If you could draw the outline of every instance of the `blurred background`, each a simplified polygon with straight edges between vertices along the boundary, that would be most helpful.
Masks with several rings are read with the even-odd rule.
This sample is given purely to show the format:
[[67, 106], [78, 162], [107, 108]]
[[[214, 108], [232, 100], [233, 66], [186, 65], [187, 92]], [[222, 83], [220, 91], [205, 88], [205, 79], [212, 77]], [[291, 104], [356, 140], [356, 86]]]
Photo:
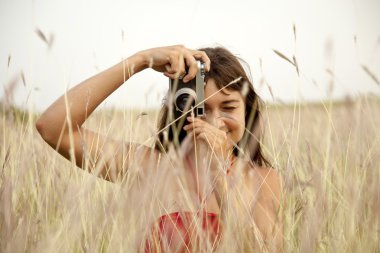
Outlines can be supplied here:
[[[152, 182], [139, 175], [139, 167], [128, 170], [123, 184], [111, 184], [95, 177], [96, 171], [88, 161], [85, 171], [78, 170], [74, 163], [64, 159], [42, 140], [35, 127], [35, 118], [69, 88], [137, 52], [152, 47], [179, 44], [192, 48], [223, 45], [249, 64], [254, 85], [257, 91], [268, 104], [262, 109], [265, 122], [264, 154], [282, 177], [286, 201], [279, 211], [284, 221], [284, 252], [380, 252], [380, 25], [380, 0], [366, 0], [251, 1], [245, 0], [226, 1], [142, 0], [90, 0], [0, 0], [0, 173], [0, 252], [137, 252], [136, 240], [141, 240], [140, 231], [148, 228], [149, 217], [159, 217], [150, 211], [161, 208], [162, 200], [154, 187], [158, 181], [165, 187], [171, 183], [163, 172], [150, 174]], [[157, 109], [168, 87], [168, 78], [152, 70], [146, 70], [134, 76], [100, 106], [103, 110], [99, 110], [86, 121], [85, 127], [117, 140], [153, 145], [155, 140]], [[242, 220], [246, 212], [244, 205], [231, 205], [231, 213], [223, 242], [218, 252], [249, 252], [255, 245], [255, 234], [246, 229], [251, 223]], [[127, 154], [137, 163], [141, 162], [141, 156]]]
[[[8, 103], [41, 112], [67, 89], [100, 71], [105, 69], [136, 52], [148, 48], [176, 44], [182, 44], [192, 48], [221, 45], [226, 47], [249, 63], [255, 88], [265, 101], [279, 103], [318, 101], [329, 99], [339, 100], [361, 96], [369, 93], [380, 94], [380, 1], [374, 0], [352, 1], [339, 0], [281, 1], [277, 0], [261, 1], [236, 0], [232, 2], [219, 0], [201, 1], [166, 0], [156, 1], [143, 0], [139, 1], [73, 0], [0, 0], [0, 78], [1, 84], [0, 99]], [[159, 106], [168, 86], [168, 79], [161, 74], [148, 69], [134, 76], [102, 105], [120, 108], [154, 108]]]

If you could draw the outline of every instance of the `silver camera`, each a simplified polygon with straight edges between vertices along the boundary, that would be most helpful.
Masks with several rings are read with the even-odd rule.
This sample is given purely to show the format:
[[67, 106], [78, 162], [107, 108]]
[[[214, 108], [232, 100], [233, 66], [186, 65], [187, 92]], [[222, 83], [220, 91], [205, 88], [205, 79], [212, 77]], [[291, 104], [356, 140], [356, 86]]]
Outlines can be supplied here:
[[195, 78], [191, 80], [187, 83], [183, 83], [182, 78], [176, 79], [171, 79], [169, 84], [174, 106], [174, 115], [176, 119], [180, 117], [185, 113], [193, 112], [195, 117], [200, 117], [204, 115], [204, 88], [205, 84], [204, 80], [205, 76], [205, 64], [197, 60], [198, 70]]
[[[197, 61], [198, 69], [195, 77], [187, 83], [183, 83], [182, 77], [175, 79], [169, 79], [170, 93], [169, 97], [169, 101], [171, 112], [169, 118], [169, 122], [174, 120], [174, 124], [170, 124], [168, 135], [168, 140], [172, 141], [176, 144], [181, 143], [187, 135], [186, 131], [182, 129], [183, 125], [187, 124], [190, 122], [185, 118], [193, 113], [195, 117], [200, 117], [204, 116], [205, 112], [204, 103], [205, 71], [205, 67], [204, 63]], [[188, 71], [186, 68], [186, 75]]]

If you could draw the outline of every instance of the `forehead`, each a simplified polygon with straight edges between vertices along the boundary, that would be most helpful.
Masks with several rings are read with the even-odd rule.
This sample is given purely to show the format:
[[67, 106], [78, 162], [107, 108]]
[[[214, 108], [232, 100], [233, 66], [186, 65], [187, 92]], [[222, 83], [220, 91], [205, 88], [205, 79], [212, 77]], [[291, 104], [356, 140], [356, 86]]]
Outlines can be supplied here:
[[205, 94], [206, 104], [210, 104], [219, 103], [230, 101], [231, 103], [234, 102], [238, 103], [239, 102], [243, 102], [243, 99], [239, 91], [228, 89], [224, 89], [220, 90], [212, 79], [209, 79], [206, 84], [205, 89]]

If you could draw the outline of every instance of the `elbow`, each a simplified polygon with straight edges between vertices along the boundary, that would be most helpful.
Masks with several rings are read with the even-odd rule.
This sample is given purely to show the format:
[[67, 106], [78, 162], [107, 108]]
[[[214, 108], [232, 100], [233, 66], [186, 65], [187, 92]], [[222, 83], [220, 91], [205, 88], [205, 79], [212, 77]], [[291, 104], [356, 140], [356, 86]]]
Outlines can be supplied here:
[[40, 117], [36, 122], [35, 125], [36, 129], [41, 136], [42, 136], [42, 135], [44, 131], [45, 124], [44, 123], [41, 119]]
[[35, 126], [38, 132], [44, 141], [48, 143], [49, 145], [53, 145], [54, 136], [48, 122], [42, 118], [40, 118], [36, 121]]
[[47, 136], [47, 132], [46, 130], [47, 128], [46, 124], [43, 119], [40, 118], [36, 121], [35, 125], [36, 129], [42, 138], [45, 140], [46, 136]]

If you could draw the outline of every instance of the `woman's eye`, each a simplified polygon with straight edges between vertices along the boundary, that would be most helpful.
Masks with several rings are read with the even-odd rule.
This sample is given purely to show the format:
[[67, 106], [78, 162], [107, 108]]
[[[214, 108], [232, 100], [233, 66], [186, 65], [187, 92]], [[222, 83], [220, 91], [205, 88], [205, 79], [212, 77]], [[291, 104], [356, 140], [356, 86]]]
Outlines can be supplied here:
[[225, 107], [222, 109], [227, 110], [233, 110], [237, 107]]

